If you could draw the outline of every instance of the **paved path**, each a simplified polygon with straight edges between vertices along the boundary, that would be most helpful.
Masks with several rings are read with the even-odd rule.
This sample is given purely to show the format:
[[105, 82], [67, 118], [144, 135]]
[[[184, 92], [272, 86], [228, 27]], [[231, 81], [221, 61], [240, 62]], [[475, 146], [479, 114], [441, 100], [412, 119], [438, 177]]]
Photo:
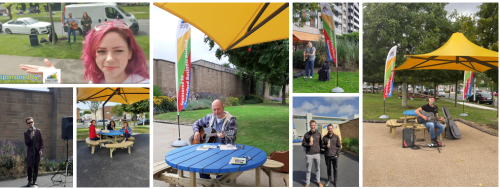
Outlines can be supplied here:
[[91, 154], [91, 150], [84, 141], [80, 142], [77, 142], [77, 187], [150, 187], [150, 134], [134, 134], [135, 141], [130, 154], [128, 153], [128, 149], [117, 149], [113, 154], [113, 158], [110, 158], [110, 149], [106, 148], [100, 148], [96, 145], [94, 154]]
[[[173, 124], [167, 124], [156, 122], [154, 124], [153, 159], [153, 163], [161, 161], [165, 162], [165, 156], [167, 153], [175, 148], [170, 146], [170, 144], [173, 140], [177, 140], [179, 136], [178, 130], [178, 126]], [[237, 178], [237, 184], [246, 186], [251, 187], [255, 186], [255, 172], [253, 168], [252, 170], [246, 171]], [[191, 126], [180, 125], [181, 135], [181, 139], [189, 143], [188, 140], [193, 132]], [[273, 174], [273, 186], [281, 187], [285, 187], [285, 184], [283, 180], [283, 174], [275, 172]], [[266, 174], [261, 170], [261, 186], [269, 186], [268, 178]], [[153, 187], [168, 187], [170, 184], [157, 180], [153, 180]], [[185, 171], [184, 175], [189, 178], [189, 172]], [[199, 177], [199, 174], [196, 175]]]
[[[83, 60], [75, 59], [62, 59], [48, 58], [52, 65], [58, 69], [61, 69], [61, 77], [64, 84], [83, 84], [83, 80], [84, 64]], [[25, 71], [19, 68], [19, 65], [24, 64], [43, 66], [46, 66], [44, 62], [45, 58], [39, 57], [16, 56], [14, 55], [0, 55], [0, 75], [28, 75]], [[42, 81], [41, 76], [40, 76], [38, 81]], [[149, 68], [149, 61], [147, 61], [148, 66]]]
[[[457, 106], [462, 106], [463, 103], [466, 106], [482, 109], [488, 110], [497, 111], [497, 108], [487, 107], [485, 106], [472, 103], [458, 101], [457, 104]], [[453, 102], [454, 104], [454, 100], [449, 99], [441, 98], [441, 100], [447, 101], [449, 102]]]
[[[498, 137], [490, 135], [456, 121], [462, 135], [462, 139], [454, 140], [443, 139], [442, 143], [447, 146], [441, 148], [441, 154], [434, 148], [426, 148], [418, 150], [414, 150], [409, 148], [402, 148], [402, 129], [397, 127], [395, 139], [391, 139], [388, 127], [383, 123], [363, 123], [363, 183], [364, 187], [477, 187], [481, 186], [486, 187], [498, 187]], [[416, 133], [417, 139], [423, 138], [422, 130]], [[425, 141], [430, 142], [430, 134], [426, 133]], [[425, 144], [425, 142], [417, 142], [417, 144]]]
[[[50, 175], [38, 176], [37, 180], [37, 184], [39, 188], [52, 187], [64, 187], [64, 179], [65, 179], [64, 175], [58, 175], [54, 177], [54, 181], [61, 181], [62, 179], [62, 182], [52, 182], [51, 179], [53, 176], [51, 173]], [[13, 187], [11, 188], [23, 187], [28, 183], [27, 178], [18, 178], [20, 179], [1, 181], [0, 183], [0, 187]], [[72, 188], [73, 186], [73, 176], [71, 175], [66, 178], [66, 187]]]
[[[359, 156], [344, 152], [340, 152], [339, 161], [337, 165], [337, 169], [338, 173], [337, 178], [338, 179], [337, 184], [338, 187], [359, 187]], [[301, 143], [297, 144], [294, 143], [293, 148], [293, 187], [301, 187], [305, 186], [306, 175], [306, 171], [305, 149], [301, 145]], [[328, 179], [327, 172], [326, 163], [323, 155], [321, 155], [320, 172], [320, 181], [324, 186]], [[315, 170], [314, 165], [311, 171], [311, 180], [310, 187], [315, 187], [319, 186], [315, 182]], [[331, 184], [327, 187], [333, 187], [333, 184]]]

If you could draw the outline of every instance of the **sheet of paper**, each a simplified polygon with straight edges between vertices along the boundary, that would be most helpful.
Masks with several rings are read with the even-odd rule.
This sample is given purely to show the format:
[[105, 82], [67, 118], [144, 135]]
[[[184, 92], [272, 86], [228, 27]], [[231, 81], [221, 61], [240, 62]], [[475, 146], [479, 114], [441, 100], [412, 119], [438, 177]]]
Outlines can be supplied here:
[[237, 147], [232, 145], [220, 145], [220, 150], [237, 150]]

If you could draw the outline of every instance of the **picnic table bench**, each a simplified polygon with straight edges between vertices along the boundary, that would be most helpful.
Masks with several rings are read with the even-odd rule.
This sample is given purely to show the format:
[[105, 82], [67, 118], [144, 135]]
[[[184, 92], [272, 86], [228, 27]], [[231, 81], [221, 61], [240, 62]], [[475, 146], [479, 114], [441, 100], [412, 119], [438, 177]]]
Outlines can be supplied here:
[[88, 147], [91, 147], [91, 154], [94, 154], [95, 149], [96, 148], [94, 147], [99, 145], [99, 141], [93, 141], [89, 139], [91, 138], [87, 137], [86, 140], [87, 145], [88, 143]]
[[284, 165], [283, 163], [274, 160], [268, 159], [267, 159], [265, 163], [261, 166], [262, 169], [266, 174], [269, 178], [269, 187], [272, 187], [272, 172], [275, 171], [282, 169], [283, 169]]
[[386, 122], [386, 125], [390, 128], [389, 133], [391, 133], [391, 139], [394, 139], [395, 138], [396, 128], [399, 127], [400, 127], [404, 124], [400, 123], [397, 123], [397, 120], [395, 119], [391, 119]]
[[106, 144], [105, 147], [110, 149], [110, 156], [112, 159], [112, 152], [116, 150], [118, 148], [128, 148], [128, 153], [131, 154], [131, 148], [133, 144], [133, 142], [131, 141], [127, 141], [122, 143]]

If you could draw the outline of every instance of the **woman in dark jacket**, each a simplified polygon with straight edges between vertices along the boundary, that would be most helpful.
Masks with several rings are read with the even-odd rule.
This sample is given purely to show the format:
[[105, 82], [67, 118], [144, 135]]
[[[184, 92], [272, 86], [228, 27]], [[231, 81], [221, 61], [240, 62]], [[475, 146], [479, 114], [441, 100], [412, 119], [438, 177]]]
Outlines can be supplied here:
[[[116, 122], [112, 121], [106, 126], [107, 128], [107, 130], [114, 130], [115, 128], [115, 123]], [[107, 136], [107, 137], [111, 138], [115, 138], [112, 136]]]
[[84, 38], [86, 35], [92, 28], [91, 26], [92, 22], [91, 18], [88, 16], [87, 12], [84, 12], [81, 20], [82, 24]]

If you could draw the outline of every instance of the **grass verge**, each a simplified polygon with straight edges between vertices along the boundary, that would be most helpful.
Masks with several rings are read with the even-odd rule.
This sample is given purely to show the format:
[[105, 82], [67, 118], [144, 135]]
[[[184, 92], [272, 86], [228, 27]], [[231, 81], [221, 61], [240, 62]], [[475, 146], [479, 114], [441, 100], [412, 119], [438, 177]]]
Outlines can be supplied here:
[[[5, 55], [15, 55], [19, 56], [40, 57], [48, 58], [69, 59], [79, 59], [83, 48], [82, 46], [83, 36], [76, 36], [76, 44], [71, 37], [71, 43], [67, 43], [67, 41], [59, 41], [55, 46], [50, 43], [45, 43], [38, 46], [32, 47], [29, 40], [28, 35], [13, 34], [11, 35], [0, 35], [0, 40], [2, 45], [0, 45], [0, 54]], [[145, 53], [147, 59], [149, 60], [149, 40], [150, 36], [134, 36], [139, 45]], [[47, 33], [42, 35], [38, 35], [39, 41], [42, 37], [48, 39]]]
[[[88, 128], [78, 128], [77, 131], [77, 139], [86, 139], [89, 135], [88, 136], [89, 130]], [[133, 133], [149, 134], [150, 132], [150, 131], [149, 127], [139, 127], [137, 125], [135, 129], [131, 127], [133, 131]]]
[[[269, 155], [272, 151], [287, 151], [289, 148], [289, 124], [288, 120], [289, 112], [289, 108], [288, 104], [282, 106], [281, 102], [274, 102], [270, 101], [259, 104], [244, 105], [240, 106], [225, 107], [225, 111], [228, 111], [232, 116], [236, 117], [238, 125], [237, 135], [237, 139], [236, 143], [248, 145], [256, 147], [264, 151]], [[188, 111], [181, 111], [180, 122], [185, 123], [192, 123], [212, 112], [209, 108], [204, 110]], [[177, 121], [177, 116], [176, 112], [154, 115], [154, 119], [173, 121]]]
[[[439, 108], [439, 116], [443, 116], [442, 107], [447, 106], [453, 118], [461, 118], [465, 120], [473, 122], [480, 125], [485, 125], [496, 130], [498, 129], [498, 124], [497, 111], [487, 110], [465, 106], [465, 111], [468, 115], [468, 117], [460, 117], [459, 114], [462, 113], [462, 106], [459, 102], [455, 108], [454, 103], [442, 100], [435, 103]], [[383, 114], [384, 110], [384, 106], [383, 93], [375, 94], [367, 93], [363, 93], [363, 119], [368, 120], [384, 120], [379, 118]], [[414, 110], [429, 102], [427, 101], [423, 101], [417, 97], [415, 100], [408, 100], [408, 107], [401, 107], [402, 99], [398, 99], [397, 95], [401, 95], [397, 93], [390, 97], [386, 98], [386, 107], [385, 114], [387, 115], [392, 119], [399, 119], [400, 117], [404, 117], [403, 112], [407, 110]]]
[[[293, 80], [293, 93], [331, 93], [331, 90], [336, 87], [336, 82], [337, 74], [333, 68], [330, 77], [330, 81], [318, 81], [319, 74], [315, 73], [313, 74], [313, 78], [306, 81], [303, 77], [295, 78]], [[344, 89], [344, 93], [359, 93], [359, 72], [339, 72], [339, 81], [338, 83], [340, 88]]]

